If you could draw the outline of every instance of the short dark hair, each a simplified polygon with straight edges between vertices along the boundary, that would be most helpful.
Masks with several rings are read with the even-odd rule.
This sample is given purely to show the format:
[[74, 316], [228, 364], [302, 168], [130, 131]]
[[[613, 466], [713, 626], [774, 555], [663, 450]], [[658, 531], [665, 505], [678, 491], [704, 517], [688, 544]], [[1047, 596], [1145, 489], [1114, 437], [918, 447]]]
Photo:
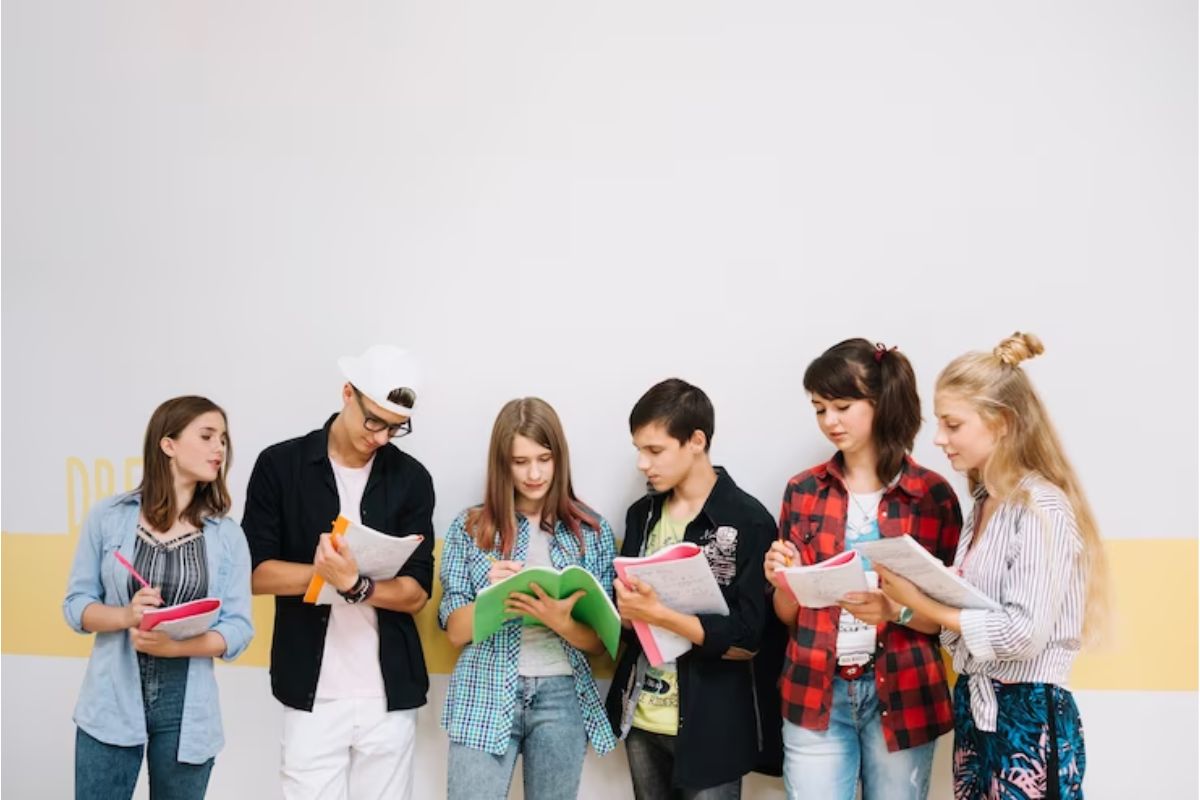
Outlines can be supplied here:
[[629, 420], [631, 434], [650, 424], [661, 423], [666, 428], [669, 435], [684, 445], [697, 429], [706, 436], [705, 451], [709, 450], [714, 432], [715, 416], [711, 401], [701, 389], [680, 379], [672, 378], [656, 384], [639, 399], [631, 412]]
[[808, 366], [802, 382], [806, 391], [830, 399], [868, 399], [874, 406], [872, 437], [877, 456], [876, 473], [881, 483], [887, 486], [900, 470], [906, 453], [910, 452], [921, 425], [921, 410], [914, 372], [908, 359], [895, 348], [886, 349], [860, 337], [844, 341], [828, 349]]

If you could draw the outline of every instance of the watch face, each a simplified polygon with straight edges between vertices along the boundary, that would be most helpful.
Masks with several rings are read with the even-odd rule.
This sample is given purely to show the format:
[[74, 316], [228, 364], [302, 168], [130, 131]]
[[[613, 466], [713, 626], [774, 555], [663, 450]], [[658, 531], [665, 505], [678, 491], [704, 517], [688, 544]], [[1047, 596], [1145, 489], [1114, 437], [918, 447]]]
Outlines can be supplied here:
[[900, 612], [898, 619], [899, 624], [906, 624], [911, 621], [911, 620], [914, 615], [914, 610], [908, 607], [903, 607]]

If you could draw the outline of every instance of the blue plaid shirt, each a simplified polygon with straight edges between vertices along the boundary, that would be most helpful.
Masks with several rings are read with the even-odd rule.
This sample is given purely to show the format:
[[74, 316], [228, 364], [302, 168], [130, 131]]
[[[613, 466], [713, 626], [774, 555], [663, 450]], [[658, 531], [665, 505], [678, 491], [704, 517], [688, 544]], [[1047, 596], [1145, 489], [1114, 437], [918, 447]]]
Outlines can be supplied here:
[[[519, 685], [518, 665], [521, 640], [521, 620], [511, 620], [484, 642], [464, 646], [451, 677], [441, 722], [452, 741], [500, 756], [508, 750]], [[490, 560], [501, 557], [497, 551], [479, 549], [465, 528], [466, 510], [453, 521], [443, 541], [440, 572], [443, 594], [438, 613], [439, 625], [444, 629], [451, 613], [475, 601], [476, 593], [487, 586]], [[613, 566], [615, 551], [613, 532], [607, 522], [599, 517], [600, 531], [583, 526], [585, 549], [581, 555], [576, 538], [562, 522], [557, 523], [550, 546], [551, 563], [558, 570], [573, 564], [584, 567], [596, 577], [602, 586], [611, 587], [615, 577]], [[572, 668], [576, 690], [588, 740], [601, 756], [615, 748], [616, 740], [603, 709], [588, 660], [582, 652], [560, 639]], [[525, 561], [530, 536], [529, 522], [518, 514], [518, 530], [512, 560]]]

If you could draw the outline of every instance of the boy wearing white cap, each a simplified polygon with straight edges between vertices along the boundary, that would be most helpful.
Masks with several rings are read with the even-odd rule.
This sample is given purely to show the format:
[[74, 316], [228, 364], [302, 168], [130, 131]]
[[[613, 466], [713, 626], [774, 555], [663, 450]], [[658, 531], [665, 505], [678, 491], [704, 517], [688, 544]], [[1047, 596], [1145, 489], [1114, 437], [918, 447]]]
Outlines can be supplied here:
[[[281, 776], [285, 798], [409, 798], [417, 707], [425, 704], [429, 678], [413, 617], [430, 598], [433, 569], [433, 486], [428, 470], [390, 442], [411, 432], [420, 379], [419, 365], [407, 351], [377, 344], [358, 357], [344, 357], [338, 362], [346, 381], [341, 390], [342, 408], [317, 431], [267, 448], [258, 458], [248, 485], [243, 525], [251, 551], [253, 593], [275, 595], [275, 620], [271, 654], [271, 690], [284, 707]], [[335, 548], [327, 532], [338, 515], [396, 537], [420, 533], [425, 539], [395, 578], [374, 581], [359, 574], [352, 551]], [[304, 603], [302, 597], [314, 573], [336, 588], [344, 602], [321, 606]]]

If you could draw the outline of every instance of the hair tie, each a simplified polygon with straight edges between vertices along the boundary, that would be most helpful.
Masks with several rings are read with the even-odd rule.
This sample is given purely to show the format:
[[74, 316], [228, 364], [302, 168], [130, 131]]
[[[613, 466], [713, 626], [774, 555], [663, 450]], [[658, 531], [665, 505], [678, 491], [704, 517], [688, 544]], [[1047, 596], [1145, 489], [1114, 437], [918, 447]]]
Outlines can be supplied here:
[[897, 346], [893, 346], [890, 348], [878, 341], [875, 345], [874, 359], [876, 363], [881, 363], [883, 358], [886, 353], [898, 350]]

